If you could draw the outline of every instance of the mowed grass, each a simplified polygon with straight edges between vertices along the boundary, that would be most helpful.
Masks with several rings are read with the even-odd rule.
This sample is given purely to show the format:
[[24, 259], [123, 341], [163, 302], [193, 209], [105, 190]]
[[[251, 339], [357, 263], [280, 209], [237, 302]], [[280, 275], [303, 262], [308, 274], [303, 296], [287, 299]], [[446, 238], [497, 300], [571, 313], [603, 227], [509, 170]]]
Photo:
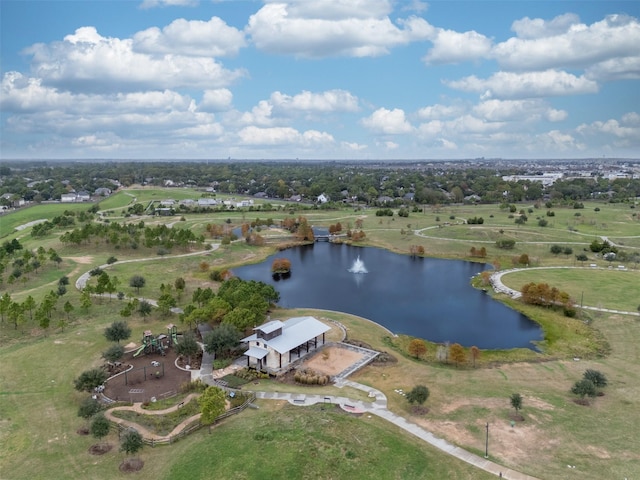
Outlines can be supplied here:
[[577, 305], [581, 305], [618, 310], [636, 312], [640, 304], [640, 270], [624, 270], [595, 268], [585, 267], [587, 268], [555, 269], [546, 269], [524, 270], [503, 275], [502, 279], [504, 284], [519, 291], [526, 284], [531, 282], [540, 283], [546, 283], [568, 293]]
[[[377, 349], [389, 351], [399, 359], [397, 365], [367, 367], [351, 379], [379, 388], [388, 396], [390, 409], [446, 439], [482, 456], [484, 452], [484, 422], [490, 422], [490, 457], [499, 463], [544, 479], [564, 479], [569, 474], [585, 479], [640, 477], [640, 440], [635, 433], [640, 429], [640, 340], [640, 320], [636, 317], [590, 313], [576, 322], [571, 334], [549, 327], [547, 332], [561, 353], [559, 361], [536, 353], [519, 363], [502, 364], [512, 353], [482, 352], [479, 368], [449, 366], [410, 360], [388, 343], [389, 332], [365, 320], [335, 312], [308, 311], [319, 317], [341, 321], [348, 328], [349, 338], [365, 341]], [[143, 478], [207, 478], [221, 470], [229, 478], [275, 478], [281, 471], [299, 473], [298, 466], [317, 450], [317, 462], [333, 465], [333, 471], [311, 462], [313, 470], [303, 470], [302, 478], [411, 478], [415, 471], [405, 465], [424, 465], [423, 456], [430, 461], [419, 478], [485, 478], [483, 473], [440, 452], [424, 453], [430, 448], [376, 418], [354, 417], [338, 412], [334, 424], [355, 420], [362, 423], [333, 428], [327, 437], [320, 412], [263, 401], [259, 410], [249, 410], [226, 422], [210, 434], [205, 429], [169, 447], [143, 449]], [[120, 301], [101, 300], [86, 315], [77, 310], [71, 315], [76, 320], [62, 332], [54, 327], [46, 338], [36, 328], [21, 335], [6, 324], [0, 326], [3, 341], [0, 345], [0, 478], [127, 478], [116, 469], [125, 455], [117, 451], [117, 435], [107, 437], [116, 448], [102, 457], [91, 456], [86, 450], [97, 440], [74, 433], [86, 423], [75, 414], [82, 395], [74, 391], [72, 382], [83, 370], [101, 363], [100, 355], [108, 346], [102, 335], [104, 328], [119, 317]], [[437, 225], [433, 211], [379, 222], [374, 210], [355, 212], [348, 210], [300, 212], [318, 225], [353, 222], [363, 214], [367, 243], [407, 254], [411, 244], [424, 245], [429, 254], [468, 259], [468, 249], [474, 245], [463, 229], [450, 229], [458, 238], [426, 239], [415, 236], [411, 230]], [[212, 284], [199, 262], [206, 261], [215, 269], [258, 260], [269, 252], [239, 244], [198, 257], [180, 259], [158, 258], [143, 263], [113, 266], [125, 289], [130, 275], [143, 272], [148, 281], [140, 296], [156, 299], [160, 283], [172, 283], [178, 275], [186, 277], [189, 287]], [[544, 229], [558, 245], [575, 235], [589, 244], [598, 234], [635, 240], [638, 223], [628, 206], [588, 202], [584, 209], [554, 208], [553, 226]], [[79, 274], [104, 262], [112, 254], [120, 259], [148, 256], [148, 252], [109, 251], [106, 245], [71, 247], [56, 246], [56, 236], [32, 240], [24, 230], [20, 240], [30, 249], [42, 243], [53, 246], [64, 257], [92, 257], [91, 264], [78, 264], [66, 259], [59, 272], [72, 272], [70, 290]], [[487, 244], [487, 261], [500, 260], [504, 268], [509, 267], [511, 257], [527, 252], [540, 265], [571, 265], [574, 257], [550, 256], [548, 243], [528, 244], [523, 240], [513, 251], [502, 252]], [[611, 385], [587, 407], [574, 404], [568, 390], [588, 367], [605, 372]], [[438, 214], [443, 222], [450, 216], [484, 216], [488, 226], [505, 224], [503, 229], [522, 233], [544, 230], [530, 225], [517, 228], [497, 206], [446, 207]], [[197, 229], [209, 222], [223, 223], [228, 217], [235, 225], [257, 217], [285, 218], [289, 212], [186, 214], [187, 221], [176, 225]], [[429, 386], [428, 415], [414, 417], [405, 398], [393, 391], [401, 387], [406, 391], [419, 383]], [[163, 332], [167, 321], [154, 315], [149, 319], [130, 318], [134, 341], [139, 341], [143, 329]], [[511, 430], [509, 396], [514, 391], [524, 395], [524, 421]], [[293, 418], [284, 435], [255, 435], [260, 425], [277, 433], [281, 410], [285, 418], [310, 415], [318, 428]], [[574, 361], [591, 342], [598, 346], [598, 335], [610, 344], [610, 353], [602, 359], [595, 356]], [[37, 298], [50, 290], [50, 283], [30, 280], [23, 286]], [[366, 453], [344, 449], [369, 435], [389, 441], [364, 442]], [[156, 189], [149, 199], [175, 198], [171, 190]], [[272, 312], [274, 318], [304, 314], [305, 310]], [[586, 282], [584, 304], [599, 287]], [[262, 455], [280, 459], [277, 471], [270, 461], [262, 468]], [[357, 397], [352, 390], [330, 388], [331, 393]], [[398, 456], [402, 464], [393, 464], [395, 450], [417, 452]], [[174, 222], [176, 218], [148, 218], [144, 222]], [[532, 307], [527, 312], [532, 318], [548, 314]], [[360, 476], [349, 469], [355, 462], [368, 476]], [[405, 448], [400, 437], [406, 437], [416, 451]], [[70, 299], [77, 306], [77, 294], [70, 292], [62, 300]], [[318, 431], [320, 440], [306, 439], [306, 434]], [[266, 381], [262, 388], [277, 390], [279, 386]], [[250, 468], [234, 463], [238, 454]], [[530, 215], [530, 223], [545, 210], [541, 209]], [[390, 468], [378, 466], [378, 459], [385, 459]], [[579, 230], [567, 237], [568, 227]], [[553, 327], [554, 316], [545, 320]], [[192, 295], [185, 291], [183, 302]]]
[[209, 436], [176, 459], [164, 478], [178, 479], [210, 479], [213, 471], [218, 478], [257, 479], [269, 478], [350, 479], [487, 479], [493, 477], [451, 457], [446, 456], [383, 420], [371, 415], [356, 416], [343, 412], [336, 407], [301, 407], [262, 401], [259, 410], [250, 410], [214, 428]]

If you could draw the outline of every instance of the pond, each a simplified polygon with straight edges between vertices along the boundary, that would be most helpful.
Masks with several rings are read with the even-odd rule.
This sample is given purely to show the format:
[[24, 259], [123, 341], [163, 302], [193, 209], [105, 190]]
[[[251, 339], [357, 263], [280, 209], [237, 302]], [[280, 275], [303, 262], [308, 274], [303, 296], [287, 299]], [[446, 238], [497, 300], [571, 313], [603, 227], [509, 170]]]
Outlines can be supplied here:
[[[484, 264], [464, 261], [427, 258], [414, 258], [375, 248], [363, 248], [325, 242], [317, 242], [313, 245], [292, 248], [275, 254], [261, 263], [234, 268], [233, 273], [245, 280], [257, 280], [273, 285], [280, 294], [280, 306], [286, 308], [315, 308], [345, 312], [369, 319], [385, 327], [395, 334], [405, 334], [441, 343], [448, 342], [485, 349], [507, 349], [521, 347], [535, 349], [533, 342], [543, 338], [540, 327], [525, 316], [505, 306], [482, 291], [474, 289], [470, 284], [470, 278], [487, 268]], [[291, 275], [284, 279], [273, 279], [271, 269], [274, 258], [288, 258], [291, 263]], [[354, 267], [362, 266], [362, 271], [355, 273]]]

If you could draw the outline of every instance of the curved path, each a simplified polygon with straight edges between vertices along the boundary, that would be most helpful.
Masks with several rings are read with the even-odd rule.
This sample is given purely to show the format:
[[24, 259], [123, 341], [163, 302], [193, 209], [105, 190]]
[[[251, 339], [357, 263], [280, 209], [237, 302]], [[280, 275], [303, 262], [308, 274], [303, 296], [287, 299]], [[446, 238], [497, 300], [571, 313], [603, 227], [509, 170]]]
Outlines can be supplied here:
[[[178, 434], [190, 424], [200, 419], [201, 413], [196, 414], [186, 419], [175, 427], [169, 434], [162, 436], [154, 433], [137, 423], [120, 418], [113, 415], [113, 411], [133, 411], [140, 414], [153, 415], [163, 415], [177, 410], [182, 407], [180, 404], [161, 410], [148, 410], [142, 408], [142, 402], [135, 403], [131, 406], [123, 406], [111, 408], [105, 411], [105, 417], [112, 422], [121, 425], [134, 426], [143, 437], [156, 441], [169, 441], [170, 438]], [[188, 404], [193, 398], [197, 398], [200, 394], [190, 394], [184, 400], [182, 404]]]
[[[593, 270], [593, 267], [556, 266], [546, 266], [544, 267], [539, 267], [517, 268], [499, 271], [492, 274], [490, 280], [492, 286], [497, 293], [503, 293], [510, 296], [515, 299], [520, 298], [522, 293], [505, 285], [502, 281], [502, 276], [511, 273], [522, 271], [549, 269], [582, 269]], [[579, 308], [595, 311], [636, 316], [640, 316], [639, 312], [622, 311], [618, 310], [608, 309], [590, 306], [582, 306]], [[598, 266], [598, 270], [608, 270]]]

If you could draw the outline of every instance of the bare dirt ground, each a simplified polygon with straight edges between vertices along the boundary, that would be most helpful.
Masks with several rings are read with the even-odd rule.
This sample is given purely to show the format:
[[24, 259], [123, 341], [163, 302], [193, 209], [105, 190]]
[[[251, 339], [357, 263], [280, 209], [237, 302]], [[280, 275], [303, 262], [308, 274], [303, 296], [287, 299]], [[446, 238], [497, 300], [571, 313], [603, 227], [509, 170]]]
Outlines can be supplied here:
[[[143, 354], [134, 358], [131, 353], [125, 355], [122, 361], [123, 363], [133, 365], [133, 369], [128, 372], [110, 380], [106, 384], [104, 394], [114, 400], [140, 402], [150, 401], [151, 397], [158, 398], [161, 394], [173, 391], [179, 391], [181, 385], [191, 380], [190, 372], [180, 370], [175, 366], [176, 354], [173, 349], [169, 348], [165, 357], [156, 352], [148, 355]], [[154, 367], [152, 361], [161, 362], [161, 367]], [[137, 393], [129, 393], [131, 389], [144, 391]], [[157, 372], [161, 373], [160, 377], [155, 376]], [[145, 378], [145, 371], [146, 367], [146, 381]]]
[[357, 352], [334, 346], [323, 348], [320, 352], [315, 353], [311, 358], [303, 363], [303, 368], [307, 368], [316, 372], [332, 376], [336, 375], [344, 370], [352, 364], [363, 358], [363, 355]]
[[[556, 443], [555, 439], [550, 438], [537, 426], [538, 422], [533, 414], [528, 413], [525, 421], [515, 421], [513, 428], [510, 422], [504, 419], [489, 421], [489, 448], [492, 455], [520, 465], [526, 458], [544, 455], [545, 451], [553, 448]], [[460, 422], [432, 419], [428, 416], [415, 418], [416, 423], [437, 435], [443, 436], [453, 443], [463, 445], [471, 445], [476, 444], [479, 449], [484, 449], [484, 442], [477, 444], [477, 437], [469, 431], [469, 425]], [[454, 400], [442, 409], [442, 413], [449, 414], [463, 408], [481, 405], [493, 410], [504, 407], [505, 400], [501, 398], [490, 399], [484, 398], [468, 398]], [[533, 406], [543, 411], [552, 410], [553, 406], [542, 400], [534, 397], [526, 396], [524, 400], [525, 404]], [[477, 420], [474, 424], [475, 429], [485, 432], [486, 421]]]
[[80, 264], [90, 264], [93, 262], [94, 258], [91, 256], [81, 256], [77, 257], [64, 257]]

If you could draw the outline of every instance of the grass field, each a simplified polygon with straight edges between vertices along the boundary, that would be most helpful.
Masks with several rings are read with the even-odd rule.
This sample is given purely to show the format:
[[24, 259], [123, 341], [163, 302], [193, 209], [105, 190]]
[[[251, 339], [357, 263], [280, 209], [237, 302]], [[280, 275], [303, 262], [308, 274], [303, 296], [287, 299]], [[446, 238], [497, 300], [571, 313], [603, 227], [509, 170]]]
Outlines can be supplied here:
[[[640, 321], [637, 317], [590, 312], [571, 323], [553, 313], [504, 301], [547, 323], [545, 333], [558, 354], [552, 355], [513, 352], [482, 352], [477, 368], [453, 366], [407, 358], [402, 352], [403, 338], [392, 339], [387, 331], [366, 320], [336, 312], [275, 310], [274, 318], [311, 314], [346, 325], [350, 339], [357, 339], [397, 357], [398, 363], [366, 368], [351, 378], [382, 390], [388, 396], [389, 408], [455, 444], [483, 455], [486, 422], [490, 423], [490, 459], [543, 479], [640, 478], [640, 414]], [[143, 478], [209, 478], [213, 473], [230, 478], [273, 478], [283, 472], [293, 478], [488, 478], [484, 473], [420, 443], [378, 418], [354, 417], [340, 412], [261, 401], [258, 410], [249, 409], [209, 432], [205, 429], [169, 447], [143, 449]], [[119, 319], [120, 301], [100, 300], [86, 313], [77, 308], [64, 332], [53, 325], [47, 335], [32, 325], [16, 330], [6, 322], [0, 324], [0, 477], [11, 479], [36, 478], [125, 478], [117, 469], [125, 454], [118, 452], [115, 432], [107, 440], [117, 447], [104, 456], [91, 456], [87, 450], [97, 440], [75, 433], [85, 422], [76, 415], [81, 395], [73, 389], [72, 381], [85, 369], [101, 363], [100, 355], [108, 345], [102, 334], [106, 326]], [[599, 203], [585, 203], [585, 209], [554, 208], [555, 217], [545, 217], [545, 209], [533, 209], [527, 225], [516, 227], [507, 212], [494, 205], [447, 207], [393, 220], [376, 218], [373, 211], [312, 211], [304, 213], [316, 226], [364, 218], [365, 243], [407, 254], [411, 245], [423, 245], [430, 255], [464, 258], [483, 236], [491, 243], [499, 235], [510, 235], [518, 241], [513, 251], [500, 251], [488, 242], [486, 260], [510, 267], [512, 257], [527, 252], [537, 265], [574, 266], [574, 258], [549, 254], [549, 243], [574, 246], [572, 238], [587, 246], [597, 234], [622, 239], [629, 246], [639, 243], [637, 218], [629, 206]], [[0, 234], [10, 239], [17, 235], [27, 248], [54, 247], [64, 259], [59, 271], [53, 267], [21, 284], [1, 286], [18, 300], [30, 293], [39, 300], [56, 282], [59, 275], [70, 275], [69, 293], [63, 298], [77, 305], [80, 295], [72, 289], [78, 275], [104, 262], [112, 254], [120, 260], [157, 256], [150, 262], [114, 264], [108, 272], [121, 278], [121, 289], [131, 293], [128, 277], [140, 273], [148, 280], [140, 295], [156, 298], [161, 284], [183, 275], [189, 285], [181, 302], [188, 302], [195, 286], [214, 285], [201, 265], [204, 260], [210, 268], [222, 268], [262, 259], [272, 251], [238, 244], [193, 257], [174, 259], [140, 251], [110, 251], [106, 245], [60, 246], [55, 233], [43, 239], [30, 238], [30, 229], [9, 233], [14, 227], [39, 218], [51, 218], [70, 206], [87, 209], [89, 205], [40, 205], [1, 217]], [[638, 308], [638, 273], [602, 270], [554, 270], [529, 270], [504, 276], [507, 285], [545, 281], [569, 292], [578, 302], [584, 292], [584, 305]], [[568, 390], [588, 367], [606, 373], [610, 386], [587, 407], [575, 404]], [[289, 211], [262, 213], [221, 212], [209, 215], [187, 215], [180, 225], [197, 231], [209, 223], [240, 222], [257, 217], [285, 218]], [[414, 416], [406, 400], [395, 392], [422, 383], [430, 389], [427, 415]], [[197, 198], [197, 193], [186, 189], [139, 189], [127, 192], [141, 202], [170, 198]], [[131, 317], [132, 339], [137, 341], [145, 329], [164, 330], [167, 320], [154, 314], [146, 321]], [[509, 394], [522, 393], [524, 421], [511, 428]], [[102, 202], [99, 208], [112, 208], [112, 222], [133, 198], [121, 193]], [[480, 230], [467, 225], [437, 228], [437, 224], [475, 216], [486, 218]], [[440, 239], [415, 236], [411, 231], [429, 227], [425, 234], [436, 232]], [[281, 386], [261, 380], [259, 387], [274, 391]], [[550, 226], [537, 227], [535, 217], [549, 218]], [[177, 217], [144, 219], [156, 222], [175, 222]], [[360, 398], [355, 390], [339, 390], [340, 394]], [[606, 356], [594, 354], [606, 343]], [[313, 465], [311, 469], [299, 470], [299, 464]], [[338, 394], [334, 386], [326, 391]]]

